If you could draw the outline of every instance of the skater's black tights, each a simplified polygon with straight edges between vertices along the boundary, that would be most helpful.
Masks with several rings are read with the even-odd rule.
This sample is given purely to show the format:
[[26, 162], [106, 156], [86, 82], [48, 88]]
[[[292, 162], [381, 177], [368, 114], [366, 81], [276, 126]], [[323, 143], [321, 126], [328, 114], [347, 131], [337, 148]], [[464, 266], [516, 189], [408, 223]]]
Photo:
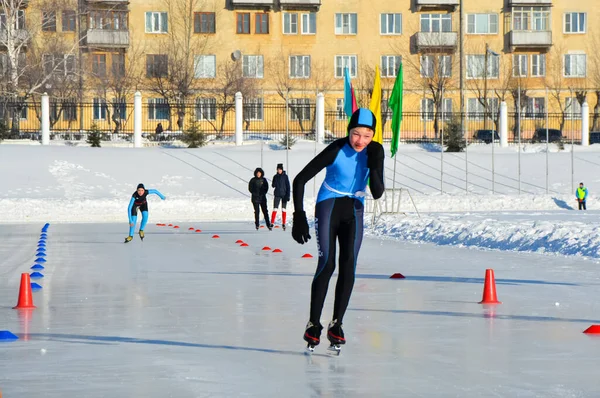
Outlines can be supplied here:
[[268, 213], [267, 205], [266, 201], [258, 203], [253, 202], [255, 217], [255, 224], [258, 228], [259, 224], [259, 217], [260, 215], [259, 206], [262, 211], [265, 221], [266, 225], [268, 226], [270, 225]]
[[314, 324], [320, 323], [321, 314], [327, 292], [330, 279], [335, 269], [336, 245], [336, 239], [339, 243], [339, 273], [336, 286], [333, 319], [337, 319], [341, 323], [347, 308], [354, 284], [356, 263], [363, 236], [363, 205], [359, 200], [348, 197], [343, 197], [318, 202], [315, 209], [315, 226], [319, 256], [317, 269], [312, 283], [311, 296], [310, 321]]

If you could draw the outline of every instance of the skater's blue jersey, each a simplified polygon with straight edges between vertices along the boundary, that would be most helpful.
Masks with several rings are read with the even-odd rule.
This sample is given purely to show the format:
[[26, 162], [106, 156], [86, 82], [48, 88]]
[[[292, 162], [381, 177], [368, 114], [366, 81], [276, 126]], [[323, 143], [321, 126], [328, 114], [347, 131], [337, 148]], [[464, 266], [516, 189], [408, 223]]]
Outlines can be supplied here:
[[347, 142], [339, 151], [333, 163], [326, 167], [326, 176], [324, 181], [320, 188], [317, 199], [317, 203], [329, 199], [347, 196], [356, 198], [364, 202], [363, 194], [366, 188], [369, 176], [369, 169], [367, 166], [367, 151], [356, 152]]
[[146, 197], [151, 194], [155, 194], [159, 196], [163, 200], [165, 200], [165, 196], [157, 190], [153, 189], [149, 189], [144, 191], [144, 195], [138, 195], [137, 190], [133, 193], [130, 201], [128, 207], [129, 222], [132, 223], [132, 216], [136, 215], [136, 212], [133, 211], [134, 207], [138, 208], [139, 207], [142, 212], [147, 210], [147, 202]]
[[[294, 180], [293, 187], [293, 197], [295, 211], [303, 211], [304, 190], [306, 182], [316, 176], [322, 169], [326, 167], [326, 176], [318, 194], [317, 203], [333, 198], [348, 197], [364, 202], [364, 193], [368, 181], [371, 193], [375, 199], [381, 198], [385, 189], [383, 175], [384, 161], [385, 157], [383, 147], [378, 142], [371, 142], [365, 150], [357, 152], [351, 147], [348, 136], [335, 141], [328, 146], [304, 167]], [[369, 168], [368, 153], [372, 153], [376, 158]]]

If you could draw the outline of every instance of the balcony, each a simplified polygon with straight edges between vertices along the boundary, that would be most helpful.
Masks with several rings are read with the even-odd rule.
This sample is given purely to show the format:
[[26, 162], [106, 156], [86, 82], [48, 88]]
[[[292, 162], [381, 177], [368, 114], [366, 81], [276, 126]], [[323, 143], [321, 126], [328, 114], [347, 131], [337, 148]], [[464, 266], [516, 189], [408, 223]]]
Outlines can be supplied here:
[[418, 32], [416, 35], [416, 45], [419, 51], [443, 51], [454, 50], [457, 46], [457, 32]]
[[[13, 30], [14, 38], [16, 43], [19, 44], [22, 42], [27, 42], [30, 38], [30, 34], [27, 30], [23, 29], [15, 29], [17, 30]], [[1, 42], [6, 43], [8, 37], [7, 34], [8, 34], [7, 30], [3, 29], [0, 32]]]
[[422, 8], [433, 9], [450, 9], [454, 12], [459, 5], [459, 0], [414, 0], [417, 11], [421, 11]]
[[547, 6], [549, 7], [553, 5], [553, 1], [551, 0], [509, 0], [509, 7], [518, 6]]
[[232, 8], [253, 9], [270, 9], [274, 8], [275, 0], [230, 0]]
[[552, 31], [514, 31], [514, 30], [510, 32], [509, 40], [510, 38], [510, 46], [513, 50], [516, 48], [547, 48], [552, 46]]
[[280, 8], [288, 10], [311, 10], [318, 11], [321, 4], [321, 0], [279, 0]]
[[85, 40], [87, 46], [109, 48], [121, 48], [129, 46], [129, 31], [121, 30], [111, 30], [91, 29], [87, 29]]

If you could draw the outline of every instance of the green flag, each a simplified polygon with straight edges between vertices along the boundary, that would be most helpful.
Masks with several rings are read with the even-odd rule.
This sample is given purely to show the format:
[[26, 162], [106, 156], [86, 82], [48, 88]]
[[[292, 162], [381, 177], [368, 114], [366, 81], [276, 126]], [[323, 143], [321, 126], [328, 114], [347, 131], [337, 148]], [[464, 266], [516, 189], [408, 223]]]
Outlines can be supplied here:
[[401, 62], [395, 83], [389, 99], [389, 107], [392, 111], [392, 121], [391, 126], [392, 130], [391, 151], [392, 157], [394, 157], [398, 149], [398, 145], [400, 136], [400, 127], [402, 119], [402, 108], [403, 86], [403, 65]]

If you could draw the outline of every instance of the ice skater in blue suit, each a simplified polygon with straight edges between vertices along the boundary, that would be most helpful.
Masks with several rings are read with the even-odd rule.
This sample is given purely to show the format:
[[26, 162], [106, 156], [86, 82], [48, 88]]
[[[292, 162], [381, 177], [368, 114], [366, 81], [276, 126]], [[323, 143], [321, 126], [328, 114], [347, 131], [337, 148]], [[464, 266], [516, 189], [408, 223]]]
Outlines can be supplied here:
[[138, 208], [141, 212], [142, 218], [139, 231], [139, 235], [142, 240], [144, 239], [144, 229], [148, 220], [148, 211], [147, 196], [150, 194], [157, 194], [163, 201], [167, 198], [157, 190], [153, 189], [146, 190], [143, 184], [139, 183], [137, 189], [132, 195], [128, 208], [128, 213], [130, 229], [128, 237], [125, 239], [125, 243], [132, 241], [136, 223], [137, 221], [137, 216]]

